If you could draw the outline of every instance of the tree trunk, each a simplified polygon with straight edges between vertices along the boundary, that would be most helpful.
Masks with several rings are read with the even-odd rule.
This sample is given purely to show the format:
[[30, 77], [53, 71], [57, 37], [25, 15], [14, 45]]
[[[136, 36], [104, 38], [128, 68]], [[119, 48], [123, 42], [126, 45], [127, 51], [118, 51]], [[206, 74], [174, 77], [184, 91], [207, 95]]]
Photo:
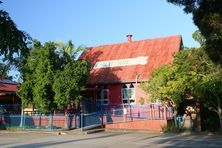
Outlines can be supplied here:
[[[222, 131], [222, 111], [221, 107], [218, 107], [218, 112], [220, 124], [220, 131]], [[220, 105], [219, 104], [219, 106], [220, 106]]]
[[25, 126], [24, 125], [24, 110], [22, 105], [21, 113], [20, 126], [21, 127]]
[[221, 102], [219, 98], [217, 98], [218, 107], [217, 108], [219, 117], [220, 125], [220, 131], [222, 131], [222, 113]]
[[178, 128], [177, 116], [177, 112], [176, 108], [173, 112], [174, 120], [176, 128], [177, 126]]

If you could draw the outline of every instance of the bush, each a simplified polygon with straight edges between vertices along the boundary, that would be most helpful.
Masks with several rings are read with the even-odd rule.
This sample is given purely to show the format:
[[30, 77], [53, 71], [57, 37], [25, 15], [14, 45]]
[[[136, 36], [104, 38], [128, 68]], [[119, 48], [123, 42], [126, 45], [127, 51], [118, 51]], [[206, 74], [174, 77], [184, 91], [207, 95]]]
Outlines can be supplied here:
[[162, 131], [162, 132], [167, 133], [181, 133], [187, 130], [186, 129], [185, 127], [180, 127], [176, 126], [174, 122], [170, 122], [168, 125], [164, 126], [161, 127]]

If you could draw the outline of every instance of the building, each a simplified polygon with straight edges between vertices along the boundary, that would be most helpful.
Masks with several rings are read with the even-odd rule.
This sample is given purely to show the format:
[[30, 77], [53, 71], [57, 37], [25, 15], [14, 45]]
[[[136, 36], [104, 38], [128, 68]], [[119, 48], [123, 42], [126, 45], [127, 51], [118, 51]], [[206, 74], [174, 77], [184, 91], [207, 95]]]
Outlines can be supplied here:
[[112, 44], [93, 47], [90, 48], [82, 54], [80, 58], [86, 60], [90, 63], [91, 69], [90, 74], [88, 80], [88, 86], [83, 95], [87, 103], [94, 104], [98, 106], [123, 105], [143, 104], [150, 101], [147, 95], [142, 91], [140, 87], [140, 83], [144, 81], [149, 79], [153, 70], [165, 64], [172, 62], [173, 58], [173, 54], [181, 50], [182, 42], [182, 38], [180, 35], [151, 39], [147, 39], [143, 40], [133, 41], [132, 35], [127, 35], [127, 41], [123, 43]]
[[0, 106], [2, 111], [4, 109], [5, 112], [10, 113], [20, 113], [20, 107], [21, 101], [16, 95], [17, 90], [18, 92], [18, 87], [17, 83], [10, 80], [8, 80], [0, 79]]

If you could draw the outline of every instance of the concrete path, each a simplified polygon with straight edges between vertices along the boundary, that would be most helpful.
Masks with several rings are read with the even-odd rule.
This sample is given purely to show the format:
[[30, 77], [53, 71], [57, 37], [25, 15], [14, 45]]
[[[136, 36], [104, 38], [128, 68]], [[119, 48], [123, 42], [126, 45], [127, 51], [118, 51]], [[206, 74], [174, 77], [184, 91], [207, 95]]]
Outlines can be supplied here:
[[74, 134], [59, 135], [55, 132], [49, 133], [19, 132], [0, 132], [0, 147], [2, 148], [6, 147], [27, 148], [32, 147], [30, 148], [41, 147], [58, 147], [66, 148], [70, 147], [79, 148], [135, 148], [158, 147], [201, 147], [199, 148], [206, 147], [222, 147], [222, 136], [218, 135], [177, 135], [173, 134], [141, 133], [115, 132], [104, 132], [86, 135]]

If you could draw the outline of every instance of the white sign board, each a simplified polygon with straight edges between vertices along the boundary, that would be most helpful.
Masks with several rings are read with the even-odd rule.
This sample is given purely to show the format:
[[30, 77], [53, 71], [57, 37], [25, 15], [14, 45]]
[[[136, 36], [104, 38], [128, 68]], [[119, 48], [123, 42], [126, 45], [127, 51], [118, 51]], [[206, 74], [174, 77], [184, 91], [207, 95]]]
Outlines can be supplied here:
[[96, 62], [95, 66], [94, 64], [94, 69], [100, 68], [104, 68], [119, 67], [125, 66], [140, 65], [146, 65], [148, 61], [148, 57], [147, 56], [145, 57], [130, 58], [126, 59], [113, 60], [107, 61], [102, 61]]

